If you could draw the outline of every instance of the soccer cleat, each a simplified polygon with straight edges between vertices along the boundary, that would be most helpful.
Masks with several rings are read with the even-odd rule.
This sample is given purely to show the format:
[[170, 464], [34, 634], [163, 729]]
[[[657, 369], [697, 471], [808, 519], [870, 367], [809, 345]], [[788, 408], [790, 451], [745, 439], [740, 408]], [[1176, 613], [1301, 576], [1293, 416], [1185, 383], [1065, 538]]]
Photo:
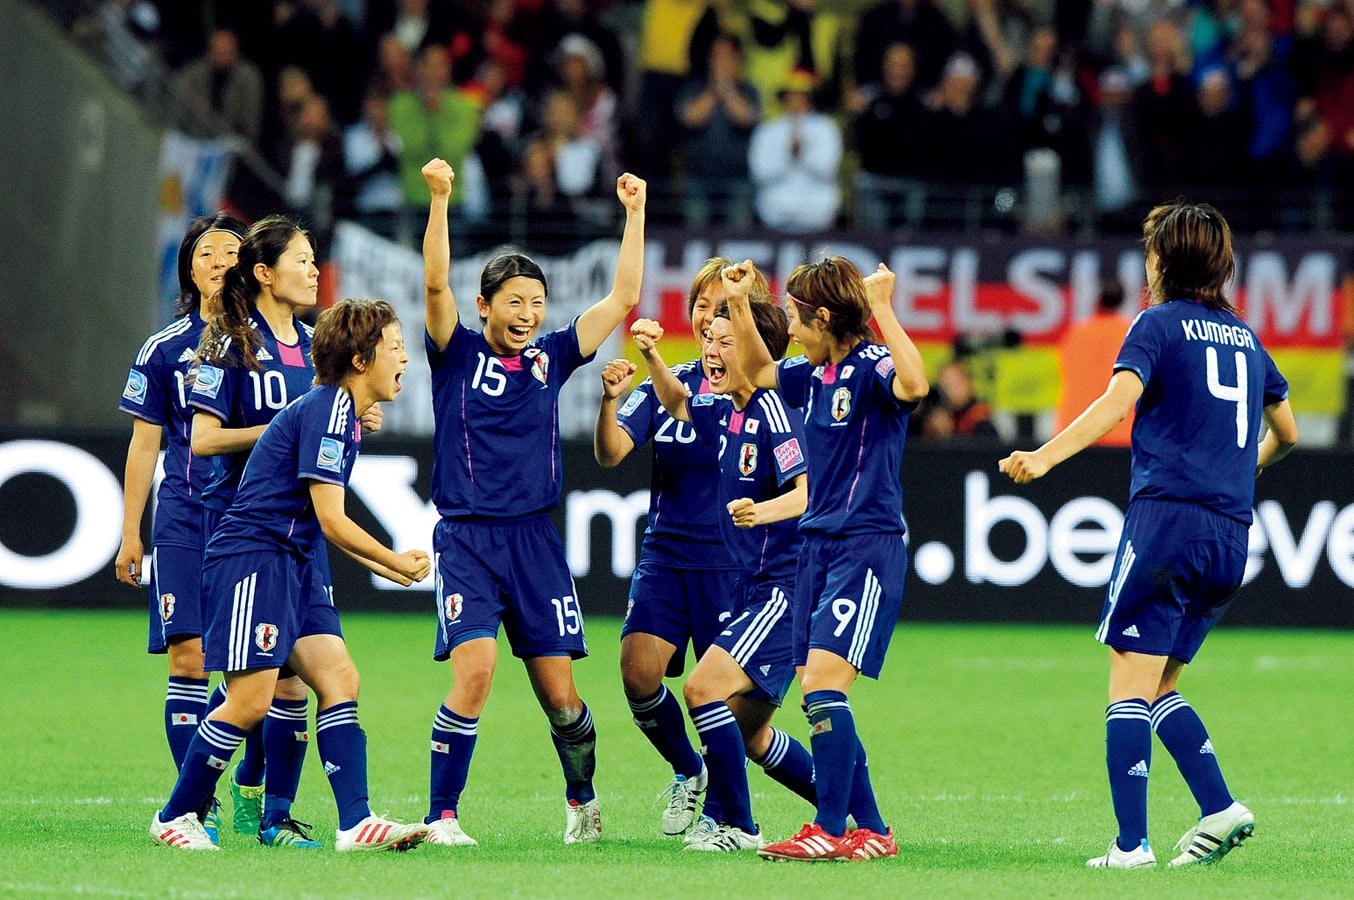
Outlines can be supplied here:
[[864, 861], [885, 857], [894, 857], [898, 855], [898, 847], [892, 829], [888, 829], [882, 834], [863, 828], [858, 828], [847, 833], [847, 840], [851, 847], [850, 860], [855, 861]]
[[713, 818], [707, 815], [701, 814], [697, 819], [692, 829], [684, 838], [684, 843], [688, 845], [706, 842], [713, 839], [719, 831], [719, 825]]
[[602, 832], [600, 809], [596, 797], [582, 805], [573, 800], [566, 801], [566, 823], [563, 840], [566, 845], [570, 844], [594, 842], [600, 841]]
[[429, 830], [424, 842], [431, 844], [449, 846], [477, 846], [477, 841], [464, 832], [456, 816], [452, 814], [429, 824]]
[[1141, 841], [1140, 846], [1130, 851], [1120, 850], [1116, 840], [1112, 840], [1105, 855], [1087, 860], [1086, 866], [1090, 868], [1107, 868], [1130, 869], [1152, 867], [1156, 866], [1156, 859], [1146, 840]]
[[294, 820], [289, 817], [268, 828], [260, 830], [257, 835], [259, 843], [268, 847], [291, 847], [305, 849], [320, 849], [323, 845], [310, 838], [308, 831], [314, 826]]
[[177, 849], [203, 851], [219, 851], [219, 847], [211, 841], [196, 814], [191, 812], [166, 822], [161, 822], [158, 810], [153, 817], [150, 827], [150, 834], [157, 843]]
[[253, 786], [239, 784], [237, 780], [238, 765], [232, 770], [229, 780], [230, 791], [233, 804], [233, 827], [236, 833], [256, 835], [260, 832], [265, 789], [263, 785]]
[[220, 808], [220, 802], [213, 796], [200, 819], [203, 829], [213, 844], [219, 844], [219, 834], [221, 825]]
[[758, 850], [766, 844], [760, 831], [750, 833], [731, 825], [720, 825], [714, 834], [704, 841], [686, 843], [682, 851], [705, 852], [736, 852], [746, 850]]
[[336, 852], [358, 851], [409, 850], [421, 843], [430, 830], [430, 826], [424, 823], [412, 824], [400, 824], [377, 815], [370, 815], [351, 828], [336, 831], [335, 848]]
[[798, 861], [843, 860], [852, 858], [853, 846], [847, 836], [835, 837], [829, 834], [816, 823], [807, 823], [792, 837], [787, 840], [767, 845], [759, 849], [758, 853], [762, 858]]
[[1254, 833], [1254, 817], [1249, 809], [1234, 801], [1228, 808], [1200, 819], [1197, 825], [1184, 834], [1175, 848], [1184, 852], [1170, 861], [1170, 866], [1175, 867], [1196, 864], [1210, 864], [1216, 862]]
[[671, 836], [681, 835], [692, 825], [700, 800], [705, 793], [708, 779], [707, 771], [703, 768], [700, 774], [691, 778], [681, 775], [675, 775], [670, 783], [659, 796], [659, 802], [667, 801], [662, 816], [662, 826], [665, 834]]

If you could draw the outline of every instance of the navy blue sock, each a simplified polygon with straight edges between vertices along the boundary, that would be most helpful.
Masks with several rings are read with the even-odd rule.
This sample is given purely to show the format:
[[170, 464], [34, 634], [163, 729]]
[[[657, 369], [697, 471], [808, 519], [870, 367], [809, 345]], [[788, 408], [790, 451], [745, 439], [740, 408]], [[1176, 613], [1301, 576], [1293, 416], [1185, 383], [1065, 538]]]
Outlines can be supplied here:
[[590, 710], [584, 703], [580, 716], [572, 724], [551, 727], [551, 736], [561, 763], [566, 785], [566, 799], [582, 804], [589, 802], [596, 797], [592, 782], [596, 763], [596, 735]]
[[207, 711], [208, 689], [209, 680], [169, 676], [164, 708], [166, 738], [177, 770], [181, 769], [189, 747], [196, 732]]
[[1152, 727], [1164, 746], [1171, 755], [1200, 807], [1202, 817], [1222, 811], [1232, 804], [1233, 798], [1227, 787], [1206, 729], [1200, 718], [1188, 703], [1175, 691], [1158, 698], [1151, 708], [1150, 717]]
[[720, 794], [720, 787], [713, 779], [708, 777], [708, 766], [704, 763], [708, 756], [708, 748], [702, 745], [699, 751], [702, 761], [702, 765], [707, 771], [707, 788], [702, 805], [701, 814], [709, 817], [717, 823], [723, 820], [723, 810], [724, 806]]
[[810, 692], [804, 696], [810, 723], [811, 744], [816, 782], [817, 812], [814, 821], [830, 835], [838, 838], [846, 833], [846, 820], [854, 782], [859, 743], [846, 693], [826, 690]]
[[205, 806], [215, 791], [215, 787], [230, 759], [244, 737], [244, 732], [230, 723], [205, 719], [200, 725], [189, 747], [177, 781], [166, 805], [160, 813], [161, 822], [166, 822], [190, 812], [196, 812]]
[[879, 834], [886, 834], [887, 828], [880, 813], [870, 779], [867, 755], [863, 746], [858, 739], [856, 761], [849, 805], [849, 813], [855, 820], [857, 827], [864, 828]]
[[309, 740], [307, 728], [307, 700], [284, 700], [275, 698], [262, 726], [262, 734], [266, 759], [265, 792], [261, 828], [266, 829], [290, 817], [291, 807], [295, 799]]
[[337, 704], [317, 713], [316, 732], [319, 752], [335, 798], [339, 817], [339, 828], [344, 831], [353, 827], [371, 814], [368, 802], [366, 738], [358, 722], [356, 700]]
[[1113, 806], [1119, 829], [1118, 846], [1123, 851], [1134, 850], [1147, 840], [1147, 793], [1152, 744], [1148, 702], [1140, 697], [1109, 704], [1106, 711], [1106, 760]]
[[660, 685], [659, 690], [649, 697], [641, 700], [627, 700], [634, 722], [666, 761], [672, 766], [674, 774], [692, 778], [699, 775], [703, 765], [700, 756], [691, 745], [685, 727], [681, 706], [665, 685]]
[[433, 822], [448, 814], [457, 812], [460, 796], [466, 784], [469, 767], [477, 739], [478, 718], [462, 717], [442, 704], [437, 712], [432, 730], [431, 744], [430, 807], [426, 822]]
[[[235, 777], [238, 784], [246, 786], [259, 786], [263, 784], [264, 776], [265, 756], [263, 747], [262, 724], [246, 735], [244, 742], [244, 751], [235, 771]], [[208, 715], [223, 703], [228, 693], [225, 681], [219, 683], [209, 700], [207, 710]]]
[[708, 790], [714, 790], [718, 797], [721, 816], [720, 823], [736, 826], [748, 832], [757, 832], [757, 827], [753, 820], [746, 771], [746, 756], [742, 734], [737, 722], [725, 701], [716, 701], [692, 708], [688, 713], [706, 749], [705, 761], [709, 775]]
[[812, 754], [800, 743], [780, 730], [772, 728], [772, 739], [763, 757], [751, 759], [764, 769], [769, 777], [803, 798], [812, 805], [816, 805], [816, 795]]

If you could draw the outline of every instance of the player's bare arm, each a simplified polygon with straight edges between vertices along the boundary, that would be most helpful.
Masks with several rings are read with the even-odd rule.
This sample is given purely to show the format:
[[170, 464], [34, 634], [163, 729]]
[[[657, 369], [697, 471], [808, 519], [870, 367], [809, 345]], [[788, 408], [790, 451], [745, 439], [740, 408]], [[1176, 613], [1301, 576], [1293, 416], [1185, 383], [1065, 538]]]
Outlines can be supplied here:
[[617, 418], [617, 408], [620, 398], [631, 385], [637, 368], [634, 363], [624, 359], [615, 359], [608, 362], [601, 373], [603, 391], [594, 433], [594, 452], [597, 462], [607, 469], [620, 463], [634, 448], [634, 441], [626, 431], [620, 427]]
[[423, 241], [423, 255], [425, 271], [425, 328], [434, 345], [440, 350], [447, 346], [459, 320], [455, 299], [450, 287], [450, 250], [448, 212], [454, 174], [452, 167], [444, 160], [436, 157], [423, 167], [422, 173], [431, 193], [428, 222]]
[[394, 571], [372, 560], [340, 547], [339, 549], [362, 566], [377, 575], [405, 587], [409, 586], [414, 583], [412, 579]]
[[1059, 434], [1035, 451], [1016, 451], [999, 462], [999, 469], [1017, 483], [1025, 484], [1043, 476], [1052, 468], [1098, 441], [1123, 419], [1137, 402], [1143, 391], [1143, 385], [1137, 373], [1121, 368], [1112, 378], [1105, 392]]
[[161, 440], [161, 427], [140, 418], [133, 418], [133, 433], [129, 443], [124, 472], [124, 503], [121, 544], [115, 560], [115, 574], [119, 581], [134, 587], [139, 586], [144, 555], [144, 545], [141, 538], [141, 525], [146, 503], [152, 488]]
[[611, 292], [583, 313], [577, 321], [576, 330], [580, 351], [585, 357], [593, 354], [639, 303], [643, 272], [645, 212], [647, 186], [645, 180], [626, 172], [617, 179], [617, 196], [625, 209], [626, 221], [621, 243], [618, 261]]
[[808, 495], [808, 480], [806, 474], [802, 473], [793, 478], [791, 489], [776, 497], [756, 503], [749, 498], [739, 498], [727, 504], [727, 509], [736, 527], [749, 528], [797, 518], [803, 514], [807, 507]]
[[346, 490], [340, 485], [311, 481], [309, 487], [312, 503], [322, 530], [327, 539], [359, 562], [371, 561], [413, 581], [422, 581], [429, 573], [430, 561], [427, 553], [417, 549], [398, 553], [384, 546], [347, 516], [344, 505]]
[[228, 428], [214, 413], [196, 412], [193, 417], [190, 445], [194, 456], [203, 457], [242, 452], [252, 449], [264, 432], [266, 425], [262, 425], [240, 428]]
[[653, 386], [655, 396], [672, 418], [684, 422], [691, 421], [685, 404], [689, 394], [687, 389], [668, 368], [657, 348], [657, 344], [663, 333], [661, 325], [654, 320], [639, 319], [631, 327], [631, 336], [644, 358]]
[[929, 383], [920, 353], [898, 319], [892, 301], [896, 276], [881, 262], [876, 271], [863, 279], [872, 315], [889, 350], [895, 368], [892, 389], [894, 396], [902, 402], [917, 402], [929, 393]]
[[1266, 434], [1258, 446], [1257, 477], [1265, 468], [1282, 460], [1294, 447], [1298, 440], [1298, 427], [1288, 399], [1264, 407], [1263, 414], [1267, 427]]
[[724, 289], [736, 340], [736, 346], [740, 364], [754, 386], [769, 389], [777, 389], [776, 364], [757, 330], [750, 309], [750, 293], [755, 281], [754, 277], [755, 267], [750, 259], [721, 270], [721, 281]]

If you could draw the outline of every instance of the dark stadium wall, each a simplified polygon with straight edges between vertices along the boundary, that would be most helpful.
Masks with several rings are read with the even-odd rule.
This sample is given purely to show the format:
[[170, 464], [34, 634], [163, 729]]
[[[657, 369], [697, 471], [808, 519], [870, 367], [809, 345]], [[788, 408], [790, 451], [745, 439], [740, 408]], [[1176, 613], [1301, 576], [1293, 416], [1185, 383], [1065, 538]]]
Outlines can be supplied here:
[[[1006, 451], [998, 446], [917, 443], [908, 448], [902, 472], [913, 559], [902, 616], [908, 620], [1094, 623], [1098, 617], [1127, 497], [1128, 451], [1092, 448], [1031, 487], [1015, 487], [999, 475], [995, 463]], [[145, 594], [116, 584], [110, 568], [119, 543], [125, 432], [0, 432], [0, 606], [36, 606], [145, 608]], [[1234, 625], [1354, 628], [1354, 459], [1346, 452], [1299, 451], [1259, 479], [1247, 584], [1227, 620]], [[556, 514], [585, 615], [621, 615], [625, 609], [629, 575], [641, 542], [648, 497], [648, 453], [637, 453], [616, 469], [600, 470], [587, 443], [565, 444], [566, 494]], [[357, 521], [400, 549], [428, 547], [436, 514], [427, 501], [432, 451], [428, 441], [376, 435], [367, 441], [353, 478], [348, 509]], [[336, 600], [344, 609], [431, 610], [431, 581], [407, 590], [376, 580], [339, 553], [333, 553]]]
[[111, 85], [106, 74], [29, 3], [0, 0], [0, 151], [0, 314], [6, 324], [0, 335], [0, 423], [112, 425], [120, 420], [108, 386], [123, 383], [131, 352], [154, 328], [156, 286], [160, 135], [129, 97]]

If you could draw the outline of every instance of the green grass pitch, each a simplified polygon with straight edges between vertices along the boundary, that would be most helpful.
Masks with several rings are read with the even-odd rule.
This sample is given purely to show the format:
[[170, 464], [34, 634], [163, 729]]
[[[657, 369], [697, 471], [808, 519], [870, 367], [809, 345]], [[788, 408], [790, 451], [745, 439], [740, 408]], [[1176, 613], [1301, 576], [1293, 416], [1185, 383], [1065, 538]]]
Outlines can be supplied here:
[[[467, 851], [425, 847], [408, 854], [357, 855], [265, 849], [227, 830], [220, 854], [187, 854], [152, 845], [146, 827], [174, 780], [161, 722], [165, 662], [143, 654], [144, 614], [125, 612], [0, 611], [0, 896], [363, 897], [817, 897], [1354, 896], [1354, 717], [1354, 634], [1220, 629], [1182, 682], [1187, 697], [1202, 711], [1235, 794], [1257, 814], [1257, 836], [1217, 866], [1180, 871], [1086, 871], [1084, 858], [1101, 853], [1114, 831], [1102, 761], [1107, 654], [1083, 628], [903, 625], [894, 640], [882, 682], [862, 682], [852, 694], [881, 806], [900, 838], [900, 858], [863, 864], [792, 864], [679, 852], [678, 842], [660, 836], [654, 798], [668, 778], [662, 763], [630, 721], [617, 674], [618, 621], [601, 619], [588, 623], [593, 657], [576, 667], [581, 693], [593, 709], [599, 735], [598, 788], [604, 812], [604, 840], [599, 846], [563, 847], [562, 781], [545, 726], [520, 666], [504, 650], [462, 803], [463, 825], [482, 845]], [[430, 722], [450, 676], [430, 659], [433, 623], [427, 615], [350, 615], [344, 625], [363, 680], [361, 719], [368, 734], [373, 808], [410, 821], [425, 810]], [[1155, 747], [1149, 833], [1162, 861], [1197, 813], [1171, 760]], [[756, 814], [769, 838], [785, 838], [812, 813], [752, 765], [749, 770]], [[316, 754], [311, 751], [295, 813], [330, 847], [337, 816]], [[808, 730], [793, 704], [778, 723], [803, 741]]]

